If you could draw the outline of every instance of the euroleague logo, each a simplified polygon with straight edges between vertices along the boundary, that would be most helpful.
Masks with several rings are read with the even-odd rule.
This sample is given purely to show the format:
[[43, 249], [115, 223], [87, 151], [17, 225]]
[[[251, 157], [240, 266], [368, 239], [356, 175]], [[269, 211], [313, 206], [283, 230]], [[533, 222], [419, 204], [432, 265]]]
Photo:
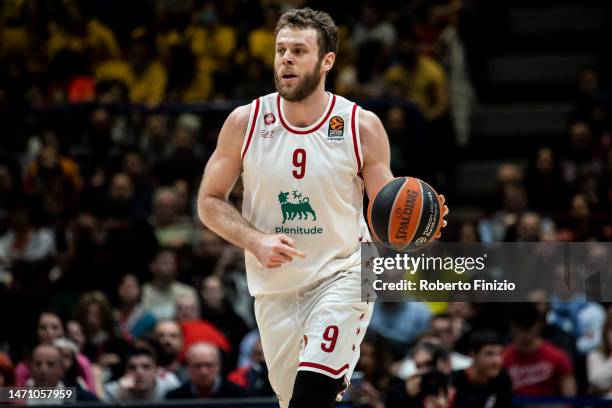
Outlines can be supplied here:
[[328, 141], [337, 142], [341, 142], [344, 138], [344, 119], [339, 116], [335, 116], [330, 119], [329, 125], [328, 136]]
[[272, 124], [276, 121], [275, 116], [272, 114], [274, 113], [268, 113], [264, 115], [264, 121], [265, 125], [269, 125], [268, 126]]

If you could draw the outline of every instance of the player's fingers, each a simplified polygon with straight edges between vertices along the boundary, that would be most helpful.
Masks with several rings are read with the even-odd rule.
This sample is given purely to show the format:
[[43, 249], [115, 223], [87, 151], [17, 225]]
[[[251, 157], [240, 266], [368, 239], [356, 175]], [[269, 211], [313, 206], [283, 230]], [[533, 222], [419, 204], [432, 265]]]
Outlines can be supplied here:
[[441, 232], [439, 232], [435, 235], [434, 239], [439, 239], [441, 236]]
[[278, 236], [280, 237], [279, 238], [283, 243], [295, 248], [296, 245], [294, 240], [289, 236], [282, 234]]
[[443, 194], [439, 194], [439, 200], [441, 205], [444, 205], [445, 201], [445, 196]]
[[297, 249], [287, 245], [281, 245], [279, 249], [279, 252], [290, 256], [297, 257], [305, 258], [305, 254]]
[[290, 262], [294, 259], [292, 257], [287, 255], [287, 254], [281, 252], [274, 254], [271, 258], [271, 262], [276, 262], [281, 263]]
[[443, 220], [442, 225], [442, 227], [446, 227], [447, 225], [447, 221], [445, 220]]
[[449, 208], [445, 205], [444, 204], [443, 211], [443, 216], [445, 216], [449, 214]]

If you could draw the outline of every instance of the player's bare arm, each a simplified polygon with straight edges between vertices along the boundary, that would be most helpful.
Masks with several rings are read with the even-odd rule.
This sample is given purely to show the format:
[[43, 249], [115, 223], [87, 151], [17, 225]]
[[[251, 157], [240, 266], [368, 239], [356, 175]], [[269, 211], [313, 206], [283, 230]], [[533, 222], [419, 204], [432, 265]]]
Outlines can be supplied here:
[[[374, 198], [377, 192], [387, 183], [393, 179], [393, 175], [390, 168], [390, 148], [388, 136], [380, 119], [373, 112], [362, 109], [360, 113], [359, 128], [363, 159], [362, 175], [363, 175], [366, 192], [370, 200]], [[440, 199], [443, 206], [443, 218], [449, 213], [448, 207], [444, 204], [445, 200], [444, 196], [440, 194]], [[442, 220], [442, 226], [446, 227], [447, 221]], [[440, 237], [440, 233], [437, 233], [436, 239]]]
[[229, 194], [240, 174], [242, 167], [241, 150], [249, 118], [250, 105], [246, 105], [237, 108], [228, 116], [220, 132], [216, 148], [206, 166], [198, 194], [198, 213], [201, 220], [207, 227], [231, 243], [254, 254], [263, 265], [268, 268], [274, 268], [292, 260], [296, 256], [304, 257], [303, 253], [296, 249], [293, 239], [283, 234], [275, 235], [269, 235], [259, 231], [250, 224], [228, 200]]

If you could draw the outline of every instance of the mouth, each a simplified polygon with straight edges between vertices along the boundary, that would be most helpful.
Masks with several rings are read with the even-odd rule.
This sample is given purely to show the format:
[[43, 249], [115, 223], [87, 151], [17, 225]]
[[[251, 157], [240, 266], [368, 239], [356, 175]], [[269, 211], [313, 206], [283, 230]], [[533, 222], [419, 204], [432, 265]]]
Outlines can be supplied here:
[[285, 74], [281, 75], [281, 80], [283, 80], [285, 82], [290, 82], [296, 79], [297, 79], [297, 75], [291, 74]]

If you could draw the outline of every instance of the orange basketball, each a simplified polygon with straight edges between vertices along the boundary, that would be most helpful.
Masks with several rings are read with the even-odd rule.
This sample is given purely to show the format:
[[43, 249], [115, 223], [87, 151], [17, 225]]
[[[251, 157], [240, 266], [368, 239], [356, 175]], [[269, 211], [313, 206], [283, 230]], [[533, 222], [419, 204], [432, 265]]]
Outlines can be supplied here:
[[436, 192], [429, 184], [417, 178], [409, 177], [399, 177], [392, 180], [380, 189], [370, 203], [368, 209], [368, 223], [375, 239], [385, 245], [397, 250], [401, 250], [419, 247], [431, 241], [440, 229], [442, 220], [441, 211], [442, 207]]

